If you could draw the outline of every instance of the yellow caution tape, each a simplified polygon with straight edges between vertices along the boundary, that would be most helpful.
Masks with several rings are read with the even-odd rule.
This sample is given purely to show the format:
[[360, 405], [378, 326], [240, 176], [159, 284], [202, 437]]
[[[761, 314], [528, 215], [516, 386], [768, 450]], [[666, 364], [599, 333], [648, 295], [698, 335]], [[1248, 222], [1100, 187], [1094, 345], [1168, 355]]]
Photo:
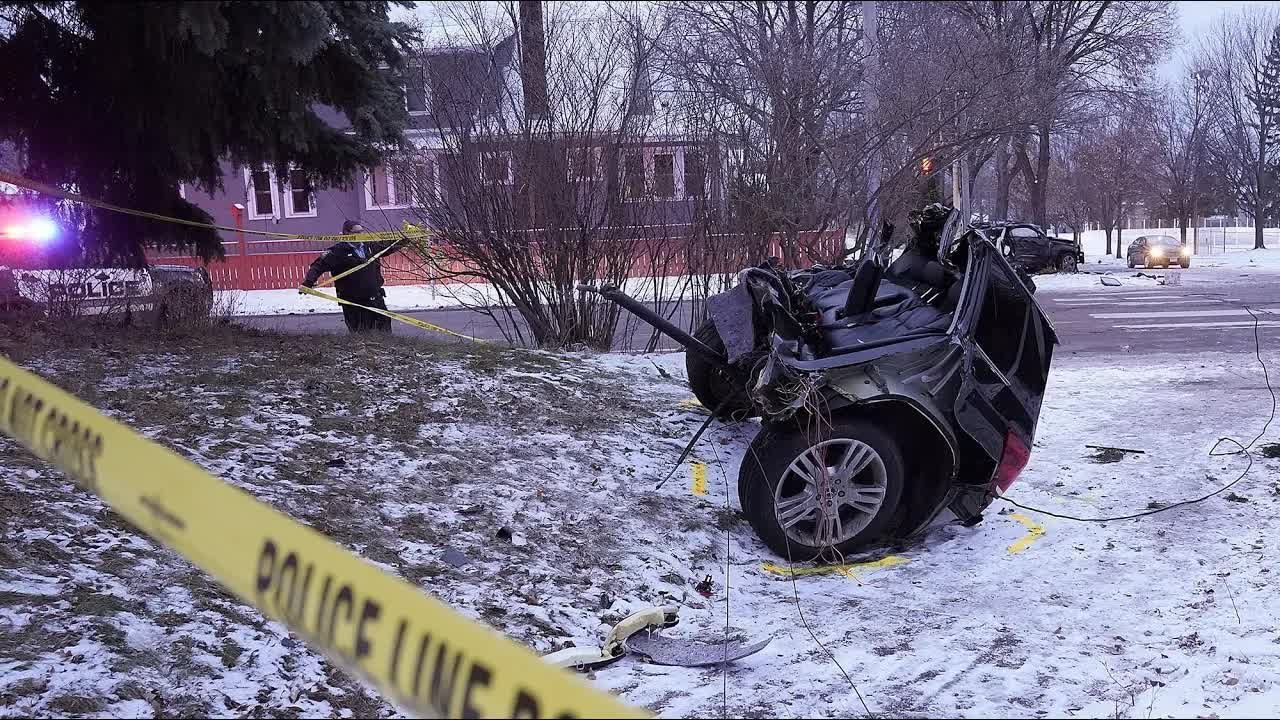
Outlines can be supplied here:
[[305, 286], [299, 286], [299, 292], [340, 304], [359, 308], [426, 330], [446, 334], [478, 343], [486, 343], [487, 341], [460, 333], [405, 315], [391, 311], [367, 306], [320, 292], [316, 289]]
[[382, 242], [400, 239], [425, 238], [431, 234], [415, 226], [412, 232], [392, 230], [349, 234], [321, 235], [276, 232], [226, 226], [178, 218], [122, 206], [64, 190], [47, 184], [0, 170], [0, 181], [28, 190], [114, 212], [180, 225], [282, 239], [330, 243], [343, 242]]
[[219, 480], [170, 451], [9, 361], [0, 357], [0, 429], [62, 470], [80, 485], [98, 495], [133, 524], [187, 558], [249, 604], [285, 624], [310, 645], [375, 686], [389, 698], [417, 713], [451, 717], [639, 717], [638, 712], [566, 672], [543, 663], [528, 649], [471, 620], [246, 493]]

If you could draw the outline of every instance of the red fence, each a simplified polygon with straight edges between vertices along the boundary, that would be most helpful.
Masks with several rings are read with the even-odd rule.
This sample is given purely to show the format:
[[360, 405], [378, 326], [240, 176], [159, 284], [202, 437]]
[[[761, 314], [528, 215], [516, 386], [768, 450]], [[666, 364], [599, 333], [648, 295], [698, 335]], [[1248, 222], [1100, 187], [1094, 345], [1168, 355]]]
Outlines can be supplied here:
[[[229, 243], [226, 259], [205, 264], [196, 257], [153, 255], [148, 259], [155, 264], [172, 264], [192, 267], [205, 266], [216, 290], [232, 290], [294, 289], [300, 285], [310, 264], [319, 256], [321, 250], [253, 253], [250, 247], [248, 254], [230, 254], [237, 249]], [[672, 238], [663, 240], [639, 240], [633, 241], [654, 245], [644, 251], [655, 257], [662, 256], [667, 258], [661, 265], [662, 275], [679, 275], [686, 272], [687, 253], [691, 252], [687, 238]], [[382, 260], [383, 272], [388, 285], [407, 285], [423, 283], [422, 271], [413, 272], [404, 256], [392, 254]], [[813, 231], [801, 244], [823, 247], [823, 254], [830, 255], [843, 246], [844, 234], [840, 231], [828, 231], [814, 244]], [[644, 275], [654, 266], [642, 259], [634, 265], [633, 274]], [[770, 245], [769, 255], [781, 255], [780, 243], [775, 239]], [[720, 264], [702, 259], [696, 261], [702, 267], [714, 267]], [[728, 272], [737, 269], [725, 267], [717, 270]], [[746, 262], [758, 262], [763, 258], [752, 258]], [[729, 263], [740, 266], [742, 261], [734, 260]], [[803, 262], [812, 262], [814, 258], [804, 257]]]

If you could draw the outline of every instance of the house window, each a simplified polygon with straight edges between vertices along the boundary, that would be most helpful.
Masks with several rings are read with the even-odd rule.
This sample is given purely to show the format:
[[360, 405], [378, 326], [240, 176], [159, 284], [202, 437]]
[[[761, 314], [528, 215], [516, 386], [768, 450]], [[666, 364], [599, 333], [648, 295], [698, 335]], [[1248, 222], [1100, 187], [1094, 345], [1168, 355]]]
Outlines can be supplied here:
[[187, 198], [186, 192], [185, 183], [178, 183], [178, 194], [181, 199], [186, 200]]
[[390, 183], [390, 177], [385, 166], [377, 166], [370, 171], [366, 184], [366, 205], [369, 210], [393, 205]]
[[433, 158], [416, 158], [394, 162], [393, 167], [378, 166], [370, 170], [366, 177], [365, 190], [366, 209], [402, 209], [422, 204], [426, 198], [439, 197], [437, 168]]
[[310, 177], [305, 171], [298, 169], [290, 169], [288, 181], [285, 191], [285, 217], [317, 217], [317, 211], [315, 200], [314, 188]]
[[569, 180], [588, 180], [597, 178], [599, 148], [585, 147], [577, 147], [568, 149]]
[[645, 179], [644, 156], [639, 153], [627, 153], [623, 159], [623, 187], [624, 197], [628, 199], [637, 199], [645, 196]]
[[408, 68], [404, 87], [406, 108], [410, 114], [424, 114], [429, 111], [429, 92], [426, 73], [424, 68], [419, 65]]
[[485, 184], [512, 184], [511, 172], [511, 154], [507, 152], [484, 153], [481, 158], [481, 181]]
[[248, 206], [248, 215], [250, 220], [272, 219], [277, 216], [275, 201], [278, 191], [274, 172], [267, 168], [245, 169]]
[[675, 198], [675, 155], [668, 153], [653, 155], [653, 192], [655, 197], [665, 199]]
[[684, 193], [686, 197], [704, 198], [706, 194], [706, 168], [704, 154], [700, 151], [687, 151], [684, 154]]

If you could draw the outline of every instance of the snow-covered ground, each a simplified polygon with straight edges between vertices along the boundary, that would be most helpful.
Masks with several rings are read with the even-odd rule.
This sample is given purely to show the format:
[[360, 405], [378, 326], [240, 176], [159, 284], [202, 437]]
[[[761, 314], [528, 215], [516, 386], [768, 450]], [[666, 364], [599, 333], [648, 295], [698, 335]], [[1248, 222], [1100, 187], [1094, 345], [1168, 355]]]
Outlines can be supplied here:
[[[394, 340], [231, 334], [205, 341], [101, 340], [91, 352], [72, 352], [55, 342], [26, 339], [0, 349], [216, 473], [509, 636], [547, 653], [571, 643], [598, 645], [612, 623], [639, 607], [680, 603], [682, 622], [669, 633], [705, 637], [730, 629], [773, 639], [766, 649], [723, 670], [652, 666], [629, 658], [594, 673], [592, 681], [664, 717], [735, 715], [844, 718], [865, 713], [838, 664], [879, 716], [1264, 716], [1280, 705], [1280, 608], [1272, 588], [1280, 460], [1257, 456], [1246, 480], [1216, 499], [1139, 520], [1096, 524], [1053, 519], [997, 503], [976, 528], [945, 527], [912, 544], [856, 559], [842, 572], [805, 568], [791, 580], [741, 517], [735, 487], [737, 465], [757, 426], [713, 424], [694, 455], [708, 466], [706, 495], [692, 494], [688, 463], [661, 491], [654, 489], [704, 417], [684, 385], [681, 355], [590, 356]], [[197, 569], [124, 525], [111, 511], [5, 439], [0, 451], [0, 714], [391, 716], [392, 709], [258, 613], [222, 592]], [[1124, 513], [1204, 493], [1239, 475], [1246, 460], [1206, 454], [1219, 434], [1251, 439], [1272, 406], [1252, 354], [1059, 361], [1050, 378], [1032, 461], [1009, 495], [1032, 506], [1089, 516]], [[1143, 455], [1097, 455], [1086, 443], [1143, 449]], [[494, 537], [504, 525], [529, 539], [520, 547]], [[707, 574], [715, 587], [709, 600], [692, 589]], [[1254, 447], [1276, 451], [1277, 427]], [[460, 568], [443, 560], [446, 548], [468, 558]]]
[[[489, 306], [499, 304], [502, 300], [493, 285], [485, 283], [442, 283], [436, 284], [386, 286], [386, 300], [388, 310], [399, 311]], [[340, 312], [339, 305], [331, 301], [300, 293], [295, 289], [232, 291], [218, 291], [218, 306], [230, 315], [249, 316], [333, 313]], [[664, 298], [676, 295], [689, 284], [687, 278], [673, 276], [669, 277], [641, 277], [629, 279], [622, 288], [634, 297], [649, 300], [656, 295]], [[333, 287], [319, 288], [327, 294], [334, 295]]]

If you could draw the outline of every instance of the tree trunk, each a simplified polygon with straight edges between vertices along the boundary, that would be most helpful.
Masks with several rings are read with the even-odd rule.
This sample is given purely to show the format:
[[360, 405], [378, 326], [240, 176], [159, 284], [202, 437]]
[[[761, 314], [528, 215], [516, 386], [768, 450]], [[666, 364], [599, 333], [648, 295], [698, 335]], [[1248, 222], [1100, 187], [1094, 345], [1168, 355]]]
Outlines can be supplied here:
[[1105, 254], [1109, 256], [1111, 252], [1112, 234], [1112, 228], [1109, 224], [1105, 229], [1105, 237], [1106, 241], [1105, 248]]
[[1050, 137], [1051, 130], [1050, 121], [1042, 120], [1038, 127], [1038, 146], [1037, 167], [1035, 176], [1032, 180], [1031, 195], [1032, 215], [1036, 224], [1044, 227], [1047, 222], [1047, 195], [1051, 156]]
[[1187, 241], [1187, 233], [1188, 219], [1180, 215], [1178, 219], [1180, 234], [1181, 244], [1185, 246]]
[[997, 193], [992, 220], [1008, 220], [1010, 186], [1016, 174], [1009, 164], [1010, 155], [1007, 145], [1007, 141], [1002, 141], [997, 148], [995, 159], [995, 164], [997, 179]]
[[1117, 260], [1122, 258], [1123, 236], [1123, 228], [1122, 223], [1117, 223], [1116, 234], [1115, 256]]

